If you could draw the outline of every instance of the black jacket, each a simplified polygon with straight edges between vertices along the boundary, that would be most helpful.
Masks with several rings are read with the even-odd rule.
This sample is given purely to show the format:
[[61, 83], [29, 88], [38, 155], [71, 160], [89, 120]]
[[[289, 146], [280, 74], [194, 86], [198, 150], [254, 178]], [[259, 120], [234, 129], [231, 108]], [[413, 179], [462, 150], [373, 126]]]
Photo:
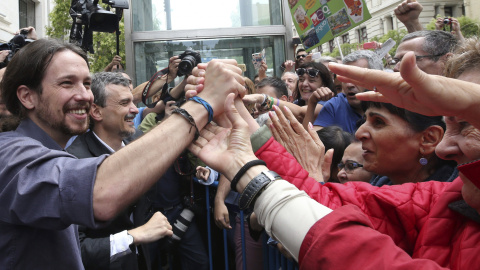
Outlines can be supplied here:
[[[121, 213], [105, 227], [101, 229], [90, 229], [83, 226], [79, 226], [79, 235], [81, 246], [82, 259], [85, 269], [139, 269], [139, 264], [141, 265], [140, 269], [150, 269], [151, 267], [146, 264], [148, 256], [145, 252], [148, 250], [138, 245], [139, 257], [134, 250], [129, 254], [120, 257], [111, 263], [110, 260], [110, 235], [115, 234], [124, 230], [128, 230], [145, 224], [145, 214], [149, 206], [143, 197], [138, 202]], [[95, 136], [91, 130], [86, 133], [78, 136], [66, 151], [80, 158], [96, 157], [105, 154], [111, 153]], [[130, 141], [124, 140], [126, 144], [134, 139], [139, 137], [143, 133], [139, 132], [132, 136]], [[134, 222], [132, 223], [130, 216], [133, 212]]]

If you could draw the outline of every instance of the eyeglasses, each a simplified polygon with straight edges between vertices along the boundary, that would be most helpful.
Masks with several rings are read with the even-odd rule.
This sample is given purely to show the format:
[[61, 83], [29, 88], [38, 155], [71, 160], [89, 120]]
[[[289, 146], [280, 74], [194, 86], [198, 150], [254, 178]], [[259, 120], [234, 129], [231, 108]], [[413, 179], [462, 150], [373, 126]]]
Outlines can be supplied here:
[[339, 169], [340, 170], [345, 169], [346, 173], [351, 173], [357, 168], [363, 167], [363, 164], [357, 163], [359, 162], [347, 161], [346, 163], [342, 163], [342, 162], [337, 165]]
[[320, 71], [316, 69], [311, 68], [311, 69], [302, 68], [298, 68], [297, 70], [296, 68], [296, 74], [299, 76], [303, 76], [306, 72], [310, 77], [314, 78], [318, 75]]
[[[418, 61], [424, 58], [433, 58], [445, 55], [443, 54], [439, 54], [435, 55], [419, 55], [421, 56], [415, 55], [416, 60]], [[395, 65], [401, 62], [403, 58], [399, 59], [400, 58], [394, 58], [387, 63], [390, 65]]]
[[304, 58], [308, 55], [305, 54], [301, 54], [303, 55], [297, 55], [296, 58], [297, 60], [301, 58]]

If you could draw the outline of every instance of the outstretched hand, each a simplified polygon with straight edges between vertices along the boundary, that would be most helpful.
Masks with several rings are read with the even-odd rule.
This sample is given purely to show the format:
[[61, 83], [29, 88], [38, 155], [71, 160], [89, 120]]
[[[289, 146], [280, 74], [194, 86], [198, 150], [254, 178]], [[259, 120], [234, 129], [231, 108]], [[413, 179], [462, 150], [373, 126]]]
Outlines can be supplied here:
[[334, 64], [330, 63], [329, 66], [332, 71], [340, 76], [336, 77], [343, 82], [349, 82], [370, 89], [376, 88], [378, 92], [371, 91], [357, 94], [356, 97], [360, 100], [390, 103], [396, 106], [418, 113], [431, 116], [433, 115], [456, 116], [460, 117], [474, 125], [480, 126], [480, 120], [474, 115], [478, 115], [476, 103], [480, 100], [480, 87], [476, 84], [435, 75], [429, 75], [420, 70], [416, 65], [414, 52], [408, 52], [403, 58], [400, 70], [400, 74], [360, 68], [352, 66]]
[[250, 141], [250, 132], [248, 124], [243, 119], [238, 112], [237, 107], [244, 106], [243, 101], [239, 98], [235, 99], [235, 94], [231, 93], [227, 97], [225, 101], [225, 113], [228, 120], [232, 123], [232, 128], [225, 128], [211, 124], [207, 125], [200, 133], [200, 137], [189, 146], [189, 150], [195, 155], [201, 159], [205, 164], [224, 175], [231, 180], [239, 169], [246, 163], [252, 160], [257, 159], [254, 155]]
[[279, 143], [283, 145], [288, 152], [294, 156], [302, 167], [309, 172], [310, 176], [311, 177], [320, 182], [324, 182], [323, 176], [321, 171], [321, 167], [324, 159], [325, 148], [317, 134], [310, 125], [307, 132], [287, 107], [284, 107], [284, 113], [276, 106], [274, 106], [275, 114], [270, 111], [269, 115], [272, 121], [272, 125], [271, 129], [274, 137]]

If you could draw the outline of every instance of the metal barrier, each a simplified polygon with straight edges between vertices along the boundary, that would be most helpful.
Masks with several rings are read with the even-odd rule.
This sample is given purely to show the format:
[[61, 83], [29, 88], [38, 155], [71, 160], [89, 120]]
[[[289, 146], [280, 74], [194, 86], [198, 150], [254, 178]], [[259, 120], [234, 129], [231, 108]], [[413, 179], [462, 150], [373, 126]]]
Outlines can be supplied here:
[[[298, 270], [298, 265], [296, 262], [289, 260], [279, 252], [277, 248], [267, 244], [267, 239], [262, 237], [263, 247], [263, 270]], [[211, 186], [205, 186], [207, 217], [208, 252], [210, 270], [213, 270], [212, 247], [211, 219], [210, 208], [210, 187], [218, 187], [218, 181], [215, 181]], [[243, 211], [240, 211], [240, 224], [242, 248], [242, 260], [243, 270], [246, 270], [246, 264], [247, 258], [246, 258], [245, 235], [244, 220]], [[228, 254], [227, 231], [223, 228], [223, 240], [225, 269], [229, 270]], [[195, 177], [192, 177], [197, 184], [199, 180]]]

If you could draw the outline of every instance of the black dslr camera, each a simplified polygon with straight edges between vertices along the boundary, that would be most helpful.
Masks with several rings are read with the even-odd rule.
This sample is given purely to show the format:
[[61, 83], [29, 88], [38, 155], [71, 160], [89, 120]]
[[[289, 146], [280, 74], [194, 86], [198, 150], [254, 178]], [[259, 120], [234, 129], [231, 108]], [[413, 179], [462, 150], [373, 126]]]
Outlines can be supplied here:
[[10, 50], [10, 52], [4, 61], [4, 62], [0, 63], [0, 66], [5, 66], [9, 63], [16, 52], [25, 45], [29, 43], [30, 43], [31, 40], [27, 40], [27, 37], [28, 31], [24, 29], [22, 29], [19, 34], [14, 36], [8, 43], [1, 43], [0, 46], [0, 51], [6, 50]]
[[183, 76], [191, 73], [194, 67], [196, 67], [198, 63], [201, 63], [201, 57], [199, 53], [192, 50], [187, 49], [185, 52], [179, 55], [179, 59], [181, 59], [181, 61], [178, 67], [177, 75], [179, 76]]

